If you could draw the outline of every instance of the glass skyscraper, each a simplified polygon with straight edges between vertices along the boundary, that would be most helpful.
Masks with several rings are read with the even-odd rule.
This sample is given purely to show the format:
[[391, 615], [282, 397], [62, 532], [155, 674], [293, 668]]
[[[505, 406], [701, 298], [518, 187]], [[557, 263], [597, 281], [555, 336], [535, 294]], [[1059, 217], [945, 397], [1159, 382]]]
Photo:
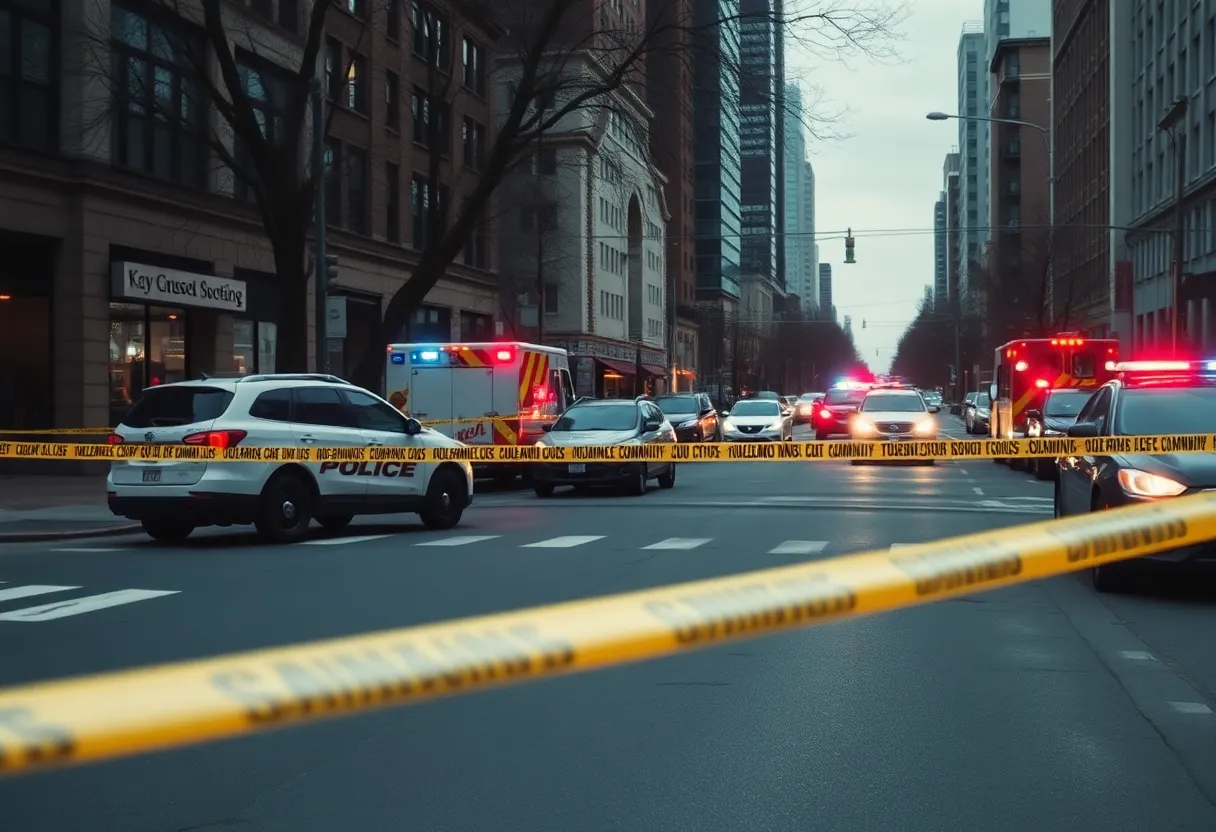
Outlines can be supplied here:
[[779, 22], [782, 7], [781, 0], [742, 0], [741, 47], [741, 85], [742, 221], [743, 228], [742, 267], [745, 273], [762, 276], [780, 288], [784, 288], [784, 247], [780, 244], [784, 227], [784, 94], [782, 38]]
[[740, 298], [741, 228], [740, 92], [739, 79], [740, 53], [739, 0], [694, 0], [694, 27], [704, 42], [694, 48], [694, 126], [696, 291], [699, 302]]

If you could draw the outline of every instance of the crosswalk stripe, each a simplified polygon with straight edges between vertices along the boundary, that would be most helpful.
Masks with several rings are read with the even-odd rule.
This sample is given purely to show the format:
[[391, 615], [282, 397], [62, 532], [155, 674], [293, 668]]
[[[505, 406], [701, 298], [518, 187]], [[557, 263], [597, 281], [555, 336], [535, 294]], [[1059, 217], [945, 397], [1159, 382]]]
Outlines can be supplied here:
[[829, 545], [829, 541], [788, 540], [770, 550], [767, 554], [778, 555], [798, 555], [817, 554], [821, 552]]
[[644, 547], [643, 550], [690, 550], [698, 547], [708, 542], [713, 539], [691, 538], [669, 538]]
[[94, 611], [178, 593], [177, 591], [165, 591], [134, 589], [127, 589], [37, 606], [0, 614], [0, 621], [35, 623], [53, 620], [82, 614]]
[[604, 536], [579, 536], [561, 536], [529, 544], [525, 544], [522, 548], [570, 548], [603, 539]]
[[75, 553], [108, 553], [124, 551], [122, 548], [104, 547], [64, 547], [51, 549], [52, 552]]
[[417, 546], [440, 547], [450, 547], [461, 546], [490, 540], [499, 538], [501, 535], [471, 535], [469, 536], [458, 536], [422, 542], [415, 544]]
[[315, 539], [302, 542], [302, 545], [339, 545], [365, 542], [387, 538], [392, 535], [367, 535], [365, 536], [359, 536]]
[[78, 586], [36, 585], [26, 585], [0, 590], [0, 602], [10, 601], [40, 595], [64, 591], [76, 590], [82, 588]]

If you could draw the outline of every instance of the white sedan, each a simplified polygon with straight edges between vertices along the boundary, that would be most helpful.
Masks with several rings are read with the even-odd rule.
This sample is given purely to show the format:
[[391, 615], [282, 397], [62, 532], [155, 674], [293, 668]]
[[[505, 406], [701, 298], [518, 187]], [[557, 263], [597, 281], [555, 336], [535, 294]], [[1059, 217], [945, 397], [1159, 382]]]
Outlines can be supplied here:
[[[894, 441], [917, 440], [933, 440], [937, 438], [938, 426], [921, 394], [913, 390], [882, 389], [867, 393], [850, 425], [850, 437], [855, 440], [877, 440]], [[935, 460], [923, 460], [922, 464], [933, 465]]]
[[781, 402], [775, 399], [748, 399], [736, 402], [733, 409], [724, 413], [725, 419], [722, 425], [723, 438], [727, 441], [793, 441], [793, 421], [791, 415], [781, 406]]

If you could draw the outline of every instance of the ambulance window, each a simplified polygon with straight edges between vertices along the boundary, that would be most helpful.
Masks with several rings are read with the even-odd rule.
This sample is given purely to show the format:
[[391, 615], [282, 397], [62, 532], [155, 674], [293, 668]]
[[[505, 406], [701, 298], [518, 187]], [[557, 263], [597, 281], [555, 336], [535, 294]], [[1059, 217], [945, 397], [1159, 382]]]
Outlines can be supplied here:
[[1084, 353], [1075, 353], [1072, 357], [1072, 364], [1071, 375], [1076, 378], [1093, 378], [1095, 373], [1095, 361], [1092, 355]]
[[1011, 394], [1011, 380], [1009, 366], [1006, 364], [1000, 364], [997, 368], [997, 376], [998, 398], [1009, 398]]
[[357, 426], [366, 430], [399, 433], [405, 433], [405, 420], [400, 413], [391, 406], [363, 392], [354, 390], [345, 390], [344, 393], [356, 417]]

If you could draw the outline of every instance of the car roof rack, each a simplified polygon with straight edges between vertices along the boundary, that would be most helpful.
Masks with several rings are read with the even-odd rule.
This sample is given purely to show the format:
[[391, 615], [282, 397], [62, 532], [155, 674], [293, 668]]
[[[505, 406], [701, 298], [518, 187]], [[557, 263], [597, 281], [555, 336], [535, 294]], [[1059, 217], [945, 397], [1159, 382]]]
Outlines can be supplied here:
[[237, 380], [242, 382], [269, 381], [313, 381], [337, 384], [350, 384], [345, 380], [332, 374], [318, 373], [284, 373], [280, 374], [257, 374], [241, 376]]

